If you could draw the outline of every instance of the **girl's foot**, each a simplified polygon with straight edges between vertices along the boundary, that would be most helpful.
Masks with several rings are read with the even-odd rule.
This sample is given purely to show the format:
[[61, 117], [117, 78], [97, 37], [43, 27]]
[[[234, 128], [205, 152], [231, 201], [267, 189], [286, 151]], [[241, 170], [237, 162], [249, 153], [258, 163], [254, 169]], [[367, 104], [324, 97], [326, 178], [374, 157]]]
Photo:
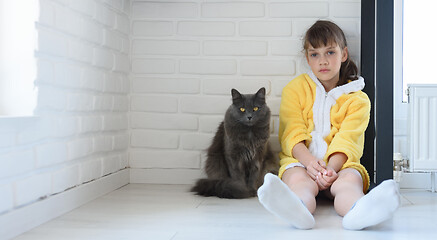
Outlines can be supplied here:
[[314, 227], [315, 222], [314, 218], [304, 204], [295, 193], [293, 193], [285, 183], [275, 175], [269, 173], [265, 174], [264, 183], [258, 190], [258, 197], [261, 204], [269, 211], [275, 215], [283, 219], [295, 227], [301, 229], [310, 229]]
[[400, 204], [400, 196], [396, 182], [392, 180], [386, 180], [372, 190], [356, 202], [354, 207], [343, 217], [343, 228], [350, 230], [360, 230], [364, 228], [378, 224], [391, 218]]

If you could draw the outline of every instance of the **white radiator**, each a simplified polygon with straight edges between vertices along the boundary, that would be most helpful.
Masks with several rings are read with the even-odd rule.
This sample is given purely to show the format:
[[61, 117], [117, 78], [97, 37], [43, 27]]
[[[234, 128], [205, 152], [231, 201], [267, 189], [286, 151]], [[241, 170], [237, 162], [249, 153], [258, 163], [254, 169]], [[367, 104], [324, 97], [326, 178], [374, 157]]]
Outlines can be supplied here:
[[437, 172], [437, 84], [413, 84], [408, 86], [409, 105], [408, 110], [408, 143], [409, 149], [410, 171], [417, 172], [417, 171], [432, 172]]

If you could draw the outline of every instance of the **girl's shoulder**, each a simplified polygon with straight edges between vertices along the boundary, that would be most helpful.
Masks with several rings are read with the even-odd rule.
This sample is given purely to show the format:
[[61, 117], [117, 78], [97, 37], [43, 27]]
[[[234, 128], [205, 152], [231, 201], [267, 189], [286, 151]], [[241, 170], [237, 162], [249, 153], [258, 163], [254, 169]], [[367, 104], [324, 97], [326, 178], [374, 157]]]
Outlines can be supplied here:
[[345, 104], [353, 108], [357, 107], [361, 108], [363, 107], [370, 108], [371, 103], [369, 98], [367, 94], [364, 92], [360, 90], [361, 91], [351, 92], [352, 93], [342, 95], [341, 97], [337, 99], [337, 103], [341, 105]]
[[304, 73], [296, 77], [287, 84], [285, 88], [291, 89], [295, 89], [308, 88], [308, 87], [312, 88], [316, 86], [312, 79], [310, 78], [308, 74]]

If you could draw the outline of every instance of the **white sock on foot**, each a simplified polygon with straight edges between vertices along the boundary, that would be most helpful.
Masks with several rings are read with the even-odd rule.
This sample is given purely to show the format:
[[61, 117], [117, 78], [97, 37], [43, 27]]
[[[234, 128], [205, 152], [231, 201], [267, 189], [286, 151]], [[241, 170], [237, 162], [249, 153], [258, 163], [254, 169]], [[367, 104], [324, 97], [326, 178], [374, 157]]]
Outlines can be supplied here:
[[391, 218], [400, 204], [400, 196], [396, 182], [392, 180], [386, 180], [369, 192], [369, 193], [358, 200], [355, 205], [343, 218], [343, 228], [351, 230], [360, 230], [364, 228], [378, 224]]
[[269, 211], [275, 215], [283, 219], [295, 227], [301, 229], [310, 229], [314, 226], [315, 222], [314, 218], [306, 207], [296, 194], [291, 191], [286, 184], [275, 175], [269, 173], [265, 174], [264, 183], [258, 190], [258, 197], [261, 204]]

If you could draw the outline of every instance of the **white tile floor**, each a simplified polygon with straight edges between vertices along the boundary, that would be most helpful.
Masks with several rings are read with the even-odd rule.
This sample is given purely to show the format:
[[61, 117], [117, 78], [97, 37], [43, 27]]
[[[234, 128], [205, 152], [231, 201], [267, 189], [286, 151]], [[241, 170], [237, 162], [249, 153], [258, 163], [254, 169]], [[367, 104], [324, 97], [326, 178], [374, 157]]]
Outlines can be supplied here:
[[410, 240], [437, 239], [437, 193], [422, 191], [402, 190], [402, 206], [396, 213], [394, 219], [363, 231], [351, 231], [343, 230], [341, 226], [341, 218], [333, 211], [332, 203], [323, 199], [319, 201], [319, 206], [315, 213], [316, 225], [313, 230], [297, 230], [284, 223], [269, 213], [261, 206], [256, 198], [241, 200], [230, 200], [211, 197], [207, 198], [195, 196], [188, 192], [189, 186], [173, 185], [162, 185], [130, 184], [115, 191], [17, 237], [16, 240], [27, 240], [108, 239], [151, 239], [155, 240], [164, 239], [180, 240], [209, 239], [334, 239], [383, 239]]

